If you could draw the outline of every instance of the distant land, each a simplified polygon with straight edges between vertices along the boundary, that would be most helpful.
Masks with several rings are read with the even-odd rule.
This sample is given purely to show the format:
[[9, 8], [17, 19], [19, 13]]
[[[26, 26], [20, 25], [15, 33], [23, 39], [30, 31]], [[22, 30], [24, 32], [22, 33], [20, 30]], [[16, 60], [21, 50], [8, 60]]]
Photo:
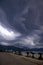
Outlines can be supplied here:
[[32, 48], [22, 47], [22, 48], [14, 46], [10, 46], [0, 45], [0, 50], [4, 50], [2, 51], [7, 50], [18, 51], [32, 51], [39, 52], [43, 52], [43, 48]]

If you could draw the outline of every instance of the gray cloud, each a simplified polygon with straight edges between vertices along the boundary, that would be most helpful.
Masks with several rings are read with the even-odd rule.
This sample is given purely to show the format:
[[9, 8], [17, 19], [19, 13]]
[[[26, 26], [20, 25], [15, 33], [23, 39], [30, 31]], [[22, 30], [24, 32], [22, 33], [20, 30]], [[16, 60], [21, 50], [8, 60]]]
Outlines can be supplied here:
[[[16, 32], [21, 34], [21, 36], [16, 38], [17, 39], [10, 40], [6, 40], [2, 38], [4, 37], [0, 37], [0, 41], [3, 45], [3, 42], [8, 43], [11, 45], [11, 44], [15, 44], [19, 42], [19, 43], [25, 45], [26, 44], [28, 46], [32, 47], [33, 46], [32, 43], [34, 44], [34, 48], [36, 45], [36, 47], [40, 47], [43, 46], [43, 1], [41, 0], [20, 0], [22, 1], [18, 0], [4, 0], [0, 1], [0, 23], [5, 26], [6, 26], [6, 29], [11, 30], [15, 31], [13, 32], [18, 31]], [[30, 44], [31, 42], [31, 46]], [[2, 40], [2, 41], [1, 42], [1, 40]], [[21, 43], [21, 42], [22, 42], [23, 43]]]

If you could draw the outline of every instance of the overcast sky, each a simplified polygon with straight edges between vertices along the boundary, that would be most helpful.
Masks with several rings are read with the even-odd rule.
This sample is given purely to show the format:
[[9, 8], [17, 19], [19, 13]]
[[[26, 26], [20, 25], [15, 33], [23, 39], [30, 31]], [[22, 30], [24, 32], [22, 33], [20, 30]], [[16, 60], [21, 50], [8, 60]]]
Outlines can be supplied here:
[[18, 42], [21, 48], [21, 46], [36, 47], [43, 47], [43, 0], [0, 0], [0, 44], [3, 45], [15, 45], [13, 46], [18, 45]]

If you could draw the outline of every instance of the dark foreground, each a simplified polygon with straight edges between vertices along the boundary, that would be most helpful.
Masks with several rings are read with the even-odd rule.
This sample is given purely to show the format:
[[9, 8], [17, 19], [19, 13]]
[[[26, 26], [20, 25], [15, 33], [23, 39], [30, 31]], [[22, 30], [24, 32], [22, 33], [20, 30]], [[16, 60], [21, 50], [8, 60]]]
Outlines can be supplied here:
[[[34, 62], [33, 62], [26, 58], [22, 56], [16, 55], [11, 53], [9, 54], [10, 53], [0, 52], [0, 65], [39, 65], [43, 65], [43, 63], [41, 64], [40, 63], [38, 64]], [[34, 61], [35, 61], [35, 60], [34, 59]]]

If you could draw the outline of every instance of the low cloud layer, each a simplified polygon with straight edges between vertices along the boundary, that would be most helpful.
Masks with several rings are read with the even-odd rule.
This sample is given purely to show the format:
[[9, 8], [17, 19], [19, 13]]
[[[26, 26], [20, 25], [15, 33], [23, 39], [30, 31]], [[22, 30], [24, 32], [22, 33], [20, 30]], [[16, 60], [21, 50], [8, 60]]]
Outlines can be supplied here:
[[0, 44], [5, 45], [18, 45], [18, 42], [20, 46], [34, 47], [43, 47], [43, 1], [41, 0], [20, 0], [22, 1], [18, 0], [0, 0]]

